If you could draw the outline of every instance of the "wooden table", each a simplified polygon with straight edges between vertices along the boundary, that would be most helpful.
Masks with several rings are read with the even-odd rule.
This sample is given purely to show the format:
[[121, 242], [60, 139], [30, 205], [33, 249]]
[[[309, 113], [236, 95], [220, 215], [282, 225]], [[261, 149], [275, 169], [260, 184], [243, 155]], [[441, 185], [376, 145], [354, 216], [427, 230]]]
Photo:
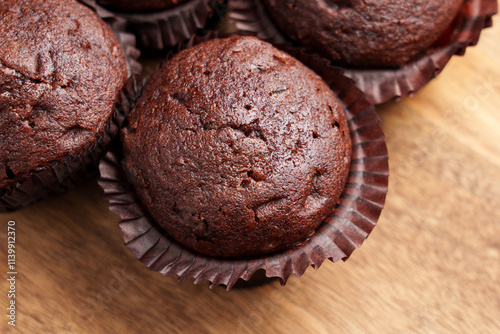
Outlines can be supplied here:
[[[166, 277], [149, 271], [125, 248], [117, 224], [119, 218], [108, 210], [94, 178], [83, 186], [66, 194], [46, 200], [14, 213], [0, 214], [0, 237], [1, 303], [0, 333], [343, 333], [500, 333], [500, 22], [497, 17], [495, 28], [484, 31], [478, 47], [468, 49], [465, 57], [455, 57], [441, 75], [413, 98], [396, 103], [389, 103], [378, 108], [389, 147], [391, 174], [389, 196], [379, 224], [364, 245], [345, 263], [325, 263], [317, 272], [311, 268], [299, 279], [293, 277], [284, 288], [276, 282], [253, 289], [225, 291], [221, 286], [211, 291], [206, 284], [194, 285], [189, 281], [178, 283], [175, 277]], [[7, 223], [15, 220], [17, 268], [16, 297], [17, 315], [15, 332], [7, 323]]]

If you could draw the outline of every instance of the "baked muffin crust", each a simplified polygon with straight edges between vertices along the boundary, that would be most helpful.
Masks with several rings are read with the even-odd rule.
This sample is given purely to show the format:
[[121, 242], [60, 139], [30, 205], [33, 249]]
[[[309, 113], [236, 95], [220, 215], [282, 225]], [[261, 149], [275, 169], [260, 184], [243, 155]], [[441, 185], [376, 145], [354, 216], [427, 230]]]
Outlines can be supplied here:
[[52, 163], [61, 162], [67, 157], [73, 157], [90, 147], [102, 133], [118, 96], [127, 79], [126, 58], [116, 38], [106, 24], [84, 5], [72, 0], [19, 1], [1, 0], [0, 6], [0, 101], [0, 191], [28, 178], [31, 173], [51, 167]]
[[463, 0], [414, 0], [410, 1], [390, 0], [263, 0], [269, 13], [282, 32], [301, 45], [309, 47], [327, 57], [339, 65], [365, 68], [400, 67], [416, 58], [431, 47], [443, 34], [450, 25], [461, 7]]
[[345, 185], [351, 156], [349, 130], [343, 110], [335, 96], [319, 76], [287, 54], [256, 38], [235, 36], [225, 39], [214, 39], [181, 52], [165, 63], [149, 82], [130, 117], [128, 126], [122, 130], [124, 167], [139, 197], [154, 219], [175, 239], [190, 248], [207, 255], [222, 257], [240, 257], [264, 254], [290, 247], [307, 239], [332, 210]]

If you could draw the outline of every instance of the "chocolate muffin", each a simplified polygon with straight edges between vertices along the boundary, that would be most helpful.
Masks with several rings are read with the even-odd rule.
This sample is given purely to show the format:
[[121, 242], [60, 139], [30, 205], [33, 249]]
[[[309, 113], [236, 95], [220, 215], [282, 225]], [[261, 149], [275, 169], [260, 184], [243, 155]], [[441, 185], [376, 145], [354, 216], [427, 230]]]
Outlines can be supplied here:
[[439, 39], [450, 25], [461, 7], [463, 0], [414, 0], [410, 1], [388, 0], [328, 0], [263, 0], [268, 12], [283, 33], [299, 44], [310, 48], [330, 58], [334, 63], [344, 66], [367, 68], [401, 67], [424, 53]]
[[17, 183], [21, 183], [35, 173], [50, 169], [55, 164], [74, 158], [97, 143], [112, 115], [114, 105], [128, 77], [125, 56], [116, 38], [107, 25], [85, 6], [73, 0], [16, 1], [12, 0], [0, 0], [0, 7], [0, 122], [0, 194], [6, 193]]
[[165, 9], [176, 5], [180, 3], [188, 1], [188, 0], [132, 0], [98, 0], [97, 2], [102, 5], [114, 9], [124, 11], [152, 11]]
[[184, 245], [202, 254], [219, 257], [244, 257], [269, 253], [291, 247], [308, 239], [333, 209], [345, 185], [351, 157], [351, 147], [348, 127], [342, 107], [332, 92], [319, 76], [290, 56], [267, 43], [252, 37], [235, 36], [224, 39], [213, 39], [181, 52], [165, 63], [149, 82], [129, 118], [129, 125], [122, 130], [123, 166], [143, 205], [168, 234]]

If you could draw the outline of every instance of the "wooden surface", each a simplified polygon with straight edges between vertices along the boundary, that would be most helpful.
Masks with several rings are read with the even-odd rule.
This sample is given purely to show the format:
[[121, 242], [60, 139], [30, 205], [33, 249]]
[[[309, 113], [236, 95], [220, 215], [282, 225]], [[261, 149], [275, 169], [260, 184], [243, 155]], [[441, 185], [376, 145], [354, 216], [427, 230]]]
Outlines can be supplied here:
[[[147, 271], [125, 248], [117, 224], [119, 218], [107, 210], [107, 202], [100, 198], [98, 187], [92, 179], [80, 188], [14, 213], [0, 214], [0, 310], [0, 333], [347, 333], [500, 333], [500, 21], [496, 18], [496, 28], [485, 30], [478, 46], [468, 50], [465, 58], [455, 57], [441, 75], [416, 96], [397, 103], [390, 103], [378, 108], [387, 137], [391, 171], [389, 196], [379, 224], [364, 245], [345, 263], [325, 263], [317, 272], [311, 268], [300, 279], [293, 277], [284, 288], [277, 283], [252, 289], [226, 291], [220, 287], [210, 291], [206, 284], [194, 285], [189, 281], [179, 283], [174, 278]], [[17, 318], [15, 331], [7, 323], [7, 223], [10, 219], [16, 221], [17, 278], [16, 291]]]

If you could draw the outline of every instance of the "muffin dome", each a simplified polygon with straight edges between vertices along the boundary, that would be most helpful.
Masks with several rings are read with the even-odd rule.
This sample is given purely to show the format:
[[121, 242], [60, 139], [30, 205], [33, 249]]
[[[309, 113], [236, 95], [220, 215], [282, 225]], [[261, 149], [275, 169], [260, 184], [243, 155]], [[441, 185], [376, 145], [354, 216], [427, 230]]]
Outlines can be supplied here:
[[84, 5], [72, 0], [17, 1], [3, 0], [0, 4], [0, 116], [0, 190], [4, 191], [16, 183], [26, 180], [32, 173], [51, 168], [52, 164], [74, 157], [91, 146], [103, 132], [107, 121], [110, 117], [116, 100], [127, 79], [126, 58], [116, 38], [106, 24]]
[[183, 2], [185, 2], [188, 0], [96, 0], [99, 4], [119, 10], [128, 11], [150, 11], [159, 10], [171, 7]]
[[376, 68], [385, 67], [400, 67], [416, 58], [427, 50], [440, 38], [456, 16], [464, 0], [414, 0], [410, 1], [390, 0], [327, 0], [263, 0], [271, 16], [284, 34], [300, 44], [311, 48], [327, 56], [334, 62], [343, 66]]
[[348, 126], [341, 106], [332, 92], [319, 76], [287, 54], [256, 38], [235, 36], [225, 39], [214, 39], [181, 52], [165, 63], [150, 81], [129, 118], [129, 125], [122, 130], [124, 168], [141, 201], [154, 218], [174, 239], [197, 252], [218, 257], [242, 257], [264, 254], [290, 247], [307, 239], [330, 213], [344, 188], [350, 163], [351, 149]]

